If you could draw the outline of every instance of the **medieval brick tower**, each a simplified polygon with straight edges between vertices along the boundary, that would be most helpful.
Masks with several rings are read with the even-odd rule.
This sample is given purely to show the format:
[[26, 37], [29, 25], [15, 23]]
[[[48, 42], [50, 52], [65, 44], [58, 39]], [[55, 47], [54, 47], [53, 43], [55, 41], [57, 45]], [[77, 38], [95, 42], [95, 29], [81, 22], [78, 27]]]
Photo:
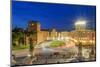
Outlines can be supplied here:
[[28, 31], [30, 31], [33, 32], [31, 31], [35, 32], [39, 32], [40, 30], [40, 23], [37, 21], [29, 21], [28, 27]]
[[38, 38], [39, 40], [38, 35], [39, 31], [40, 33], [40, 25], [38, 21], [29, 21], [28, 26], [28, 30], [30, 37], [33, 41], [34, 42], [37, 44], [38, 42]]

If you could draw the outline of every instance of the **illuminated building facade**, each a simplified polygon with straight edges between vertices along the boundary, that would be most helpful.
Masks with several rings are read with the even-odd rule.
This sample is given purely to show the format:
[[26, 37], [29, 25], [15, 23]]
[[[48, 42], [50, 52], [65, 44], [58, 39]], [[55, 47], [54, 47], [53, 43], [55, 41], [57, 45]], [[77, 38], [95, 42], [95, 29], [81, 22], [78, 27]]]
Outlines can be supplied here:
[[79, 22], [79, 24], [75, 24], [75, 30], [69, 32], [67, 31], [63, 31], [59, 32], [55, 29], [52, 29], [52, 31], [46, 30], [41, 29], [43, 30], [41, 30], [39, 22], [35, 21], [31, 21], [30, 23], [29, 21], [28, 27], [28, 31], [34, 31], [37, 33], [35, 34], [37, 35], [31, 37], [34, 38], [36, 36], [37, 44], [38, 44], [44, 41], [49, 40], [64, 40], [68, 39], [68, 37], [73, 39], [77, 42], [78, 41], [80, 41], [84, 44], [82, 45], [89, 44], [95, 44], [95, 31], [93, 30], [87, 30], [85, 25], [83, 24], [82, 26]]

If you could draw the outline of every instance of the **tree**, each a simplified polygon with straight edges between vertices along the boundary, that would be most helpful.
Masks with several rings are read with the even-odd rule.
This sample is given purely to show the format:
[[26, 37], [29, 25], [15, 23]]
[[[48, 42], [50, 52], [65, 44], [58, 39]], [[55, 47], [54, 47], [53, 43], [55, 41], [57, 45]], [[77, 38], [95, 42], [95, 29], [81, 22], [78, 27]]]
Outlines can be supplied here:
[[19, 45], [23, 44], [24, 36], [24, 32], [22, 32], [22, 29], [16, 28], [14, 28], [12, 32], [12, 45], [15, 46], [21, 46]]

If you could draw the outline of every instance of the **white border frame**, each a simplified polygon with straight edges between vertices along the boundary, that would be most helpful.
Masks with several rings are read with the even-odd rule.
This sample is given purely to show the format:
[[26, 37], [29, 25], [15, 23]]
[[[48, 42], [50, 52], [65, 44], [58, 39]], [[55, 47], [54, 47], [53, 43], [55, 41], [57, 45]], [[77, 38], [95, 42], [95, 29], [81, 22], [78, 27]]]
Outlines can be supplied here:
[[[0, 67], [9, 67], [10, 65], [10, 0], [0, 0]], [[100, 40], [99, 42], [100, 38], [100, 29], [99, 31], [100, 25], [99, 27], [100, 23], [100, 3], [99, 5], [100, 1], [98, 0], [26, 0], [29, 1], [44, 2], [57, 3], [61, 3], [74, 4], [89, 5], [96, 5], [97, 11], [96, 10], [97, 14], [96, 18], [97, 16], [96, 20], [97, 18], [96, 23], [96, 27], [97, 31], [96, 29], [97, 34], [96, 32], [97, 36], [96, 34], [97, 38], [96, 37], [97, 42], [96, 40], [97, 44], [96, 42], [97, 48], [97, 58], [96, 62], [90, 62], [78, 63], [74, 63], [60, 64], [45, 65], [37, 65], [40, 67], [47, 67], [45, 66], [49, 67], [53, 67], [52, 66], [56, 67], [56, 66], [60, 67], [64, 66], [62, 67], [67, 67], [65, 66], [70, 67], [74, 67], [72, 66], [81, 67], [79, 66], [84, 67], [95, 67], [93, 66], [97, 67], [99, 66], [100, 58]], [[32, 67], [30, 66], [29, 66], [27, 67]]]

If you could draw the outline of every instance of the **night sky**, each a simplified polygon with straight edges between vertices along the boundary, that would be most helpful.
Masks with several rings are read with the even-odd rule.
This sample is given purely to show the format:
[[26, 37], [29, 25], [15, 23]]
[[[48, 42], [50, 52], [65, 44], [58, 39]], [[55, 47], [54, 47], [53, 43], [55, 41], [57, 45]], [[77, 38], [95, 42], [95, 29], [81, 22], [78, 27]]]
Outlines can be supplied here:
[[47, 3], [31, 2], [25, 2], [17, 1], [13, 1], [12, 4], [12, 24], [13, 28], [16, 27], [18, 27], [26, 29], [27, 25], [30, 20], [39, 21], [41, 25], [41, 29], [49, 29], [56, 28], [58, 30], [72, 30], [74, 29], [74, 25], [76, 21], [80, 19], [88, 21], [87, 22], [87, 28], [92, 29], [90, 28], [94, 29], [95, 28], [96, 20], [96, 7], [94, 6], [89, 6], [75, 5], [63, 4]]

